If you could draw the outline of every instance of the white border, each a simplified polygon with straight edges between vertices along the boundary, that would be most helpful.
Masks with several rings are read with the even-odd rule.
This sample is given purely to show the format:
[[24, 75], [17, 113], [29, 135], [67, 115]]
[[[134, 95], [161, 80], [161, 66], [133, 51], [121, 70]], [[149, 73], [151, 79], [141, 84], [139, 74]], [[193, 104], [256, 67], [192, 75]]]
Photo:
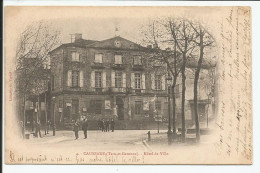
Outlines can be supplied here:
[[[60, 166], [54, 165], [4, 165], [4, 158], [2, 162], [3, 166], [3, 172], [18, 172], [35, 173], [60, 172], [64, 173], [79, 172], [77, 171], [83, 172], [100, 173], [98, 172], [109, 173], [122, 172], [126, 173], [139, 172], [147, 172], [151, 173], [166, 172], [177, 172], [185, 173], [183, 172], [198, 173], [196, 172], [205, 173], [209, 173], [229, 172], [242, 173], [248, 172], [252, 173], [260, 171], [260, 99], [260, 67], [260, 60], [258, 56], [260, 55], [260, 2], [249, 2], [233, 1], [225, 2], [217, 1], [219, 2], [191, 1], [166, 1], [162, 2], [152, 1], [125, 1], [127, 2], [119, 1], [94, 1], [72, 0], [62, 1], [58, 0], [54, 1], [47, 1], [35, 0], [31, 1], [19, 0], [4, 0], [4, 6], [10, 5], [29, 6], [105, 6], [251, 6], [252, 10], [252, 39], [253, 81], [253, 151], [254, 155], [253, 160], [253, 165], [250, 166], [246, 165], [233, 165], [229, 166], [227, 165], [205, 166], [201, 165], [197, 166], [183, 165], [146, 166], [122, 166], [117, 165], [113, 166], [67, 165]], [[4, 128], [3, 130], [3, 141], [4, 139]], [[2, 151], [4, 151], [4, 142], [3, 147]], [[1, 79], [5, 79], [3, 75]], [[4, 88], [4, 80], [3, 82], [3, 90]], [[4, 109], [4, 102], [3, 107]]]

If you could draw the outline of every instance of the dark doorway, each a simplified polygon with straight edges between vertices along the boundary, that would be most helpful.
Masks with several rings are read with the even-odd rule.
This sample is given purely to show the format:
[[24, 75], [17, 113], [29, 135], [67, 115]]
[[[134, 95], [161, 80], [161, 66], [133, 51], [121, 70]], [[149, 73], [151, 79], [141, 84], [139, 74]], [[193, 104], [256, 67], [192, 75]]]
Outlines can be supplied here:
[[[203, 123], [206, 121], [206, 113], [205, 108], [206, 104], [204, 103], [198, 103], [198, 109], [199, 121]], [[192, 102], [191, 105], [192, 119], [196, 118], [195, 117], [194, 109], [194, 105]]]
[[117, 110], [118, 120], [124, 120], [124, 103], [122, 98], [117, 97], [116, 100]]

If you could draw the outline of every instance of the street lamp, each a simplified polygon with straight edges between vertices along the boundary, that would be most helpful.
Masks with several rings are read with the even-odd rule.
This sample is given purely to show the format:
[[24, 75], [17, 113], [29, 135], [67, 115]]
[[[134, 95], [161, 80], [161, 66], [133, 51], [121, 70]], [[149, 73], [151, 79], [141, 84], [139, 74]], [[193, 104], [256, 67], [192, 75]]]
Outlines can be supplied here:
[[54, 103], [53, 107], [54, 105], [53, 114], [53, 136], [55, 136], [56, 129], [55, 118], [55, 97], [52, 97]]
[[172, 80], [172, 78], [169, 74], [169, 73], [168, 71], [168, 75], [166, 79], [167, 80], [168, 94], [168, 133], [167, 131], [168, 137], [168, 144], [171, 144], [172, 140], [172, 136], [171, 125], [171, 120], [170, 105], [170, 92]]

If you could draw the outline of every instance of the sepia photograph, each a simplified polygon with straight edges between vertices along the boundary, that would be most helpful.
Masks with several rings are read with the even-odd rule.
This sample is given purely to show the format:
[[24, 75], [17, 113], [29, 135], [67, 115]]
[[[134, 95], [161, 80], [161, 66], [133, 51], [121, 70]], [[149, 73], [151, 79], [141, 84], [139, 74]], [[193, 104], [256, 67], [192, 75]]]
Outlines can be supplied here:
[[5, 164], [157, 164], [253, 164], [252, 106], [251, 21], [251, 8], [246, 6], [210, 7], [202, 6], [180, 7], [88, 7], [6, 6], [4, 10], [5, 16], [4, 50], [5, 82]]

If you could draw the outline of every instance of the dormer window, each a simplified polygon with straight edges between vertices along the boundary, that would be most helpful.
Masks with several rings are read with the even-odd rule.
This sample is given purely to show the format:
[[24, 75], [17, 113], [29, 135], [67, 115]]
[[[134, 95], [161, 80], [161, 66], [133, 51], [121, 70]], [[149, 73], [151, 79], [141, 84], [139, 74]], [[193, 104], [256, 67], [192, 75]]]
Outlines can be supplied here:
[[103, 54], [95, 54], [95, 58], [94, 62], [97, 63], [103, 63]]
[[142, 57], [140, 56], [134, 56], [134, 57], [133, 61], [134, 65], [142, 65]]
[[122, 64], [122, 55], [115, 55], [115, 64]]
[[79, 53], [77, 52], [72, 52], [72, 61], [79, 62]]

